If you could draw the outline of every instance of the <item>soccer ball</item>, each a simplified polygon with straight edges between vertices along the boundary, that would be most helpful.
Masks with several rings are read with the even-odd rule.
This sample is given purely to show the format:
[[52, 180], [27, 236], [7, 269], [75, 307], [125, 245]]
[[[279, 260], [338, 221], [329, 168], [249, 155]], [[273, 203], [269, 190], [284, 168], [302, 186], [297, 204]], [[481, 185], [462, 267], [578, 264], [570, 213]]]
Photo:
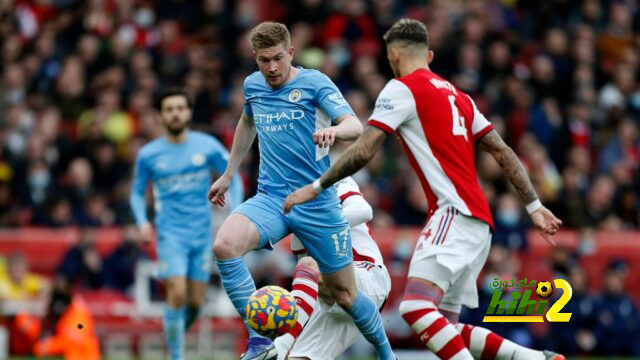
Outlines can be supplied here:
[[542, 281], [537, 284], [536, 291], [536, 293], [540, 298], [545, 299], [551, 296], [553, 292], [553, 288], [552, 284], [548, 281]]
[[278, 286], [266, 286], [257, 290], [249, 297], [246, 309], [246, 319], [250, 326], [257, 332], [262, 335], [273, 339], [288, 332], [296, 323], [298, 314], [296, 302], [293, 296], [286, 290]]

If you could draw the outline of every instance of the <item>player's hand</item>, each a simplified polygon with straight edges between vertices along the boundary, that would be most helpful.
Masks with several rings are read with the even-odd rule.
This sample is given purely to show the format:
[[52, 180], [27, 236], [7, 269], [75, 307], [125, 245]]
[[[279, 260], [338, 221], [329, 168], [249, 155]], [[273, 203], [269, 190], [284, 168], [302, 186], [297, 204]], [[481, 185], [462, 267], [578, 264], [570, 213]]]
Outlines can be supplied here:
[[547, 242], [553, 246], [557, 245], [551, 237], [556, 234], [562, 224], [562, 221], [556, 217], [553, 213], [543, 206], [538, 209], [534, 211], [530, 214], [532, 220], [534, 224], [542, 236]]
[[313, 135], [313, 140], [315, 144], [322, 148], [329, 147], [333, 145], [335, 141], [336, 137], [336, 131], [334, 127], [330, 127], [324, 129], [316, 130]]
[[145, 246], [149, 245], [152, 241], [153, 237], [153, 228], [151, 224], [152, 223], [146, 222], [139, 226], [139, 228], [141, 241], [144, 246]]
[[232, 180], [223, 175], [217, 180], [213, 183], [209, 191], [208, 196], [209, 201], [214, 204], [220, 206], [225, 206], [226, 201], [225, 200], [225, 193], [229, 187]]
[[319, 193], [314, 190], [311, 184], [298, 189], [294, 192], [288, 195], [284, 202], [283, 207], [285, 215], [290, 212], [292, 207], [296, 205], [305, 203], [315, 198]]

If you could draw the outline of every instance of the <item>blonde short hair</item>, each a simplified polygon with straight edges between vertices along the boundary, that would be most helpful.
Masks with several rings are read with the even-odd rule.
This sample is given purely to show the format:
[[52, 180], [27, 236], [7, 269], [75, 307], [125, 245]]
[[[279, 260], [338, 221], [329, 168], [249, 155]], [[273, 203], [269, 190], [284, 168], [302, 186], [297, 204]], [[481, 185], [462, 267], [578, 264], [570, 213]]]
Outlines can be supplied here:
[[277, 22], [266, 21], [261, 23], [252, 29], [250, 35], [250, 39], [254, 50], [269, 48], [275, 46], [282, 44], [285, 49], [290, 48], [290, 33], [285, 25]]

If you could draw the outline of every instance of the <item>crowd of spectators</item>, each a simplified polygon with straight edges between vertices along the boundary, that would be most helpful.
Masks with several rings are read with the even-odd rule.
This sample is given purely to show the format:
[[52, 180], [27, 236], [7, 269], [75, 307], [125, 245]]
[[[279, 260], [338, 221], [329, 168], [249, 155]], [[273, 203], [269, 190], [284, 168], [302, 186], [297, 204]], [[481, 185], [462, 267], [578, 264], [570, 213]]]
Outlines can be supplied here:
[[[297, 65], [321, 69], [337, 83], [360, 119], [366, 121], [377, 95], [390, 76], [381, 35], [400, 15], [424, 20], [430, 32], [430, 45], [436, 54], [432, 68], [470, 95], [524, 162], [543, 201], [557, 212], [569, 228], [637, 229], [640, 224], [638, 170], [640, 151], [637, 127], [640, 103], [637, 75], [640, 68], [638, 7], [635, 1], [555, 0], [541, 3], [521, 1], [406, 1], [374, 0], [235, 1], [215, 0], [189, 1], [45, 0], [0, 2], [1, 71], [0, 104], [0, 226], [41, 225], [54, 226], [106, 226], [130, 222], [127, 200], [132, 161], [141, 144], [161, 134], [154, 115], [153, 96], [164, 85], [183, 85], [194, 100], [193, 127], [215, 134], [230, 146], [235, 123], [242, 110], [242, 83], [245, 76], [256, 69], [246, 33], [254, 24], [266, 19], [281, 20], [290, 26]], [[420, 225], [424, 220], [426, 204], [419, 185], [397, 141], [390, 140], [384, 149], [358, 177], [369, 201], [376, 207], [376, 225]], [[478, 172], [499, 226], [526, 226], [498, 166], [487, 154], [478, 153]], [[254, 152], [241, 171], [251, 191], [255, 186], [258, 159]]]
[[[381, 89], [392, 76], [381, 36], [398, 17], [412, 17], [426, 22], [435, 56], [431, 68], [470, 96], [524, 163], [540, 197], [564, 222], [564, 226], [588, 234], [595, 230], [637, 230], [640, 226], [640, 137], [638, 131], [640, 120], [640, 5], [634, 0], [559, 0], [537, 1], [497, 0], [466, 1], [460, 0], [238, 0], [135, 0], [74, 0], [0, 1], [0, 227], [38, 226], [87, 228], [131, 224], [128, 198], [133, 160], [141, 145], [162, 134], [153, 107], [154, 95], [164, 86], [183, 86], [193, 99], [193, 128], [214, 134], [230, 148], [236, 122], [243, 109], [243, 79], [256, 68], [247, 34], [249, 29], [264, 19], [285, 22], [291, 31], [296, 65], [323, 70], [340, 88], [358, 117], [365, 122]], [[423, 225], [427, 204], [420, 185], [397, 140], [389, 138], [383, 150], [355, 177], [375, 211], [374, 227]], [[496, 163], [487, 153], [477, 152], [478, 175], [495, 216], [497, 249], [522, 249], [526, 247], [527, 217]], [[131, 279], [105, 277], [102, 266], [129, 268], [133, 245], [125, 242], [114, 260], [96, 258], [88, 231], [82, 242], [68, 252], [58, 272], [84, 286], [125, 288]], [[249, 195], [255, 192], [258, 158], [255, 148], [240, 169]], [[583, 344], [613, 330], [596, 324], [601, 318], [584, 319], [590, 334], [580, 334]], [[607, 276], [605, 297], [621, 297], [614, 268]], [[566, 275], [580, 280], [580, 267], [573, 267]], [[336, 145], [332, 156], [339, 154], [346, 144]], [[585, 346], [566, 349], [574, 352], [585, 351]], [[578, 288], [576, 294], [592, 300]]]

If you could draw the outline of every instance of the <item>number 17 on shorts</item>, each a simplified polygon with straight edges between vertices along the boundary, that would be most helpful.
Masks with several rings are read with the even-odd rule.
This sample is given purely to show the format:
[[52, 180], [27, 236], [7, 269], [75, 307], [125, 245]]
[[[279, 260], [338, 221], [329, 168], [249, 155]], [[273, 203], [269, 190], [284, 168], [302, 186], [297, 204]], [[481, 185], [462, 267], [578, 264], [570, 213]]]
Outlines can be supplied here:
[[347, 227], [342, 230], [336, 233], [332, 233], [332, 238], [335, 249], [335, 255], [342, 257], [348, 257], [351, 250], [349, 242], [349, 228]]

